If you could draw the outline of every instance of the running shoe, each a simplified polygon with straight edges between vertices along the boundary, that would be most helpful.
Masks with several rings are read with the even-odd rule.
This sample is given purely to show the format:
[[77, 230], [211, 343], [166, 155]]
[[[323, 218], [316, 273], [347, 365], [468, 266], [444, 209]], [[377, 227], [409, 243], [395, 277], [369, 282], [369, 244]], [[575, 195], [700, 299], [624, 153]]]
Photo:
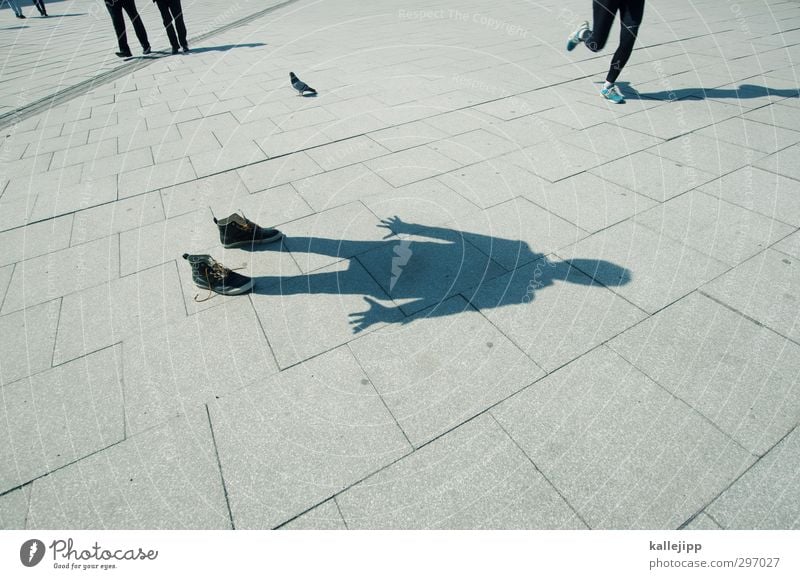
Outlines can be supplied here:
[[566, 47], [568, 51], [572, 51], [579, 43], [583, 42], [585, 38], [590, 31], [588, 21], [583, 21], [580, 25], [568, 38]]
[[610, 87], [601, 89], [600, 93], [605, 99], [610, 101], [616, 104], [621, 104], [625, 102], [624, 96], [621, 93], [619, 89], [615, 84]]

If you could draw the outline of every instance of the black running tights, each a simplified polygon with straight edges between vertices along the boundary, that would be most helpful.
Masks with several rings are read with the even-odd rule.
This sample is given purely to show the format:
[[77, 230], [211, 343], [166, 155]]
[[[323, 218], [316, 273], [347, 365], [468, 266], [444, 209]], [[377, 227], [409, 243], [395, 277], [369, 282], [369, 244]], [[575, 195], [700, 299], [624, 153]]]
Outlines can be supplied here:
[[620, 43], [614, 55], [606, 80], [611, 83], [615, 82], [630, 56], [632, 52], [643, 16], [645, 0], [593, 0], [593, 19], [592, 32], [585, 42], [586, 46], [593, 52], [598, 52], [605, 46], [617, 11], [619, 11], [621, 24]]

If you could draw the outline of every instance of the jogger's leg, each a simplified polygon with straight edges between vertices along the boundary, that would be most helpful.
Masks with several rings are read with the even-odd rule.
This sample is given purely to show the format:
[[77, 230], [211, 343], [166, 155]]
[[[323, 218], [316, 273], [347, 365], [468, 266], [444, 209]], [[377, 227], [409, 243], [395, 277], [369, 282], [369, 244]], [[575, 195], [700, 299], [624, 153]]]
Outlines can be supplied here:
[[588, 37], [584, 39], [585, 44], [588, 49], [593, 52], [598, 52], [604, 47], [607, 41], [615, 16], [620, 4], [620, 0], [593, 0], [593, 17], [592, 30]]
[[615, 83], [621, 72], [631, 56], [643, 16], [645, 0], [622, 0], [620, 8], [620, 21], [621, 25], [620, 36], [620, 43], [614, 55], [606, 80], [609, 83]]

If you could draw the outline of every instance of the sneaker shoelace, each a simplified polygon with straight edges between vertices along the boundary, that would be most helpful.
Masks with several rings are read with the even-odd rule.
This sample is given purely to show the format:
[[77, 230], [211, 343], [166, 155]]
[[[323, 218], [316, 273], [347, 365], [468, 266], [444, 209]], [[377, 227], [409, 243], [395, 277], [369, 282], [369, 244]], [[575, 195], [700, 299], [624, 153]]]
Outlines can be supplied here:
[[623, 98], [623, 96], [621, 92], [616, 84], [615, 84], [610, 87], [610, 88], [606, 89], [608, 94]]
[[207, 297], [198, 300], [199, 294], [196, 294], [193, 298], [195, 302], [201, 303], [209, 300], [215, 296], [215, 293], [210, 289], [211, 283], [209, 275], [223, 282], [233, 270], [243, 269], [243, 267], [229, 269], [217, 261], [212, 260], [212, 264], [211, 267], [206, 269], [205, 274], [207, 284], [209, 287]]

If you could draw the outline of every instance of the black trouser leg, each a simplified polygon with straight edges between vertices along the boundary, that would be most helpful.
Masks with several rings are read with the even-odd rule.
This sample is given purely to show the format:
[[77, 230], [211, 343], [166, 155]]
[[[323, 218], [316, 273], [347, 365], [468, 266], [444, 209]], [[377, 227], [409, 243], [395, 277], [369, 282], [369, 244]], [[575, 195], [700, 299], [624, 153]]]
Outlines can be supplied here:
[[112, 20], [112, 21], [118, 41], [119, 51], [123, 53], [130, 53], [130, 49], [127, 40], [126, 30], [121, 3], [118, 0], [112, 4], [106, 3], [106, 6]]
[[182, 12], [182, 8], [180, 0], [169, 0], [170, 10], [173, 16], [177, 33], [178, 39], [182, 47], [188, 47], [187, 37], [187, 33]]
[[157, 0], [156, 3], [161, 15], [163, 24], [165, 28], [169, 41], [173, 49], [178, 49], [179, 47], [178, 41], [172, 21], [172, 17], [168, 3], [164, 0]]
[[33, 0], [33, 2], [37, 9], [41, 15], [45, 15], [46, 14], [46, 10], [44, 2], [44, 0]]
[[621, 23], [620, 38], [620, 43], [615, 53], [607, 76], [606, 81], [614, 84], [631, 56], [638, 33], [639, 28], [643, 17], [645, 0], [622, 0], [620, 8], [620, 19]]
[[144, 50], [149, 49], [150, 46], [145, 28], [137, 10], [134, 0], [124, 0], [122, 5], [127, 13], [131, 21], [138, 39]]
[[622, 0], [593, 0], [593, 16], [592, 31], [588, 38], [585, 39], [585, 44], [588, 49], [593, 52], [597, 52], [603, 49], [607, 41], [617, 11]]

